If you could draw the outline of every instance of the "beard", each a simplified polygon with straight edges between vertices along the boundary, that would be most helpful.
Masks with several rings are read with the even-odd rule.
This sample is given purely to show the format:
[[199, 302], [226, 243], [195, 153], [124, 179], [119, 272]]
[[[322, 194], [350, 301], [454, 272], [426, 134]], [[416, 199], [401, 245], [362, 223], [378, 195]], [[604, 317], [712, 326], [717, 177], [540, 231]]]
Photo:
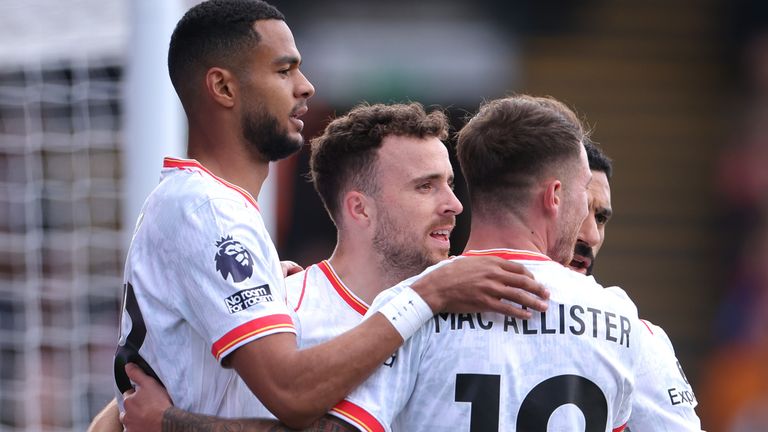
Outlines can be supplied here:
[[587, 244], [579, 240], [577, 240], [574, 251], [574, 255], [579, 255], [589, 259], [590, 265], [586, 269], [586, 275], [592, 275], [594, 263], [594, 256], [592, 248]]
[[393, 282], [398, 282], [415, 275], [432, 265], [447, 257], [447, 250], [445, 256], [437, 259], [423, 244], [423, 239], [407, 235], [410, 234], [396, 227], [398, 226], [388, 212], [382, 210], [374, 235], [373, 248], [381, 257], [380, 265]]
[[566, 266], [572, 261], [574, 254], [574, 249], [577, 242], [580, 226], [573, 214], [568, 214], [560, 223], [558, 230], [558, 234], [554, 246], [548, 255], [554, 261]]
[[276, 118], [268, 113], [262, 106], [244, 113], [241, 123], [242, 132], [247, 144], [247, 149], [253, 158], [260, 160], [265, 160], [271, 162], [286, 158], [299, 150], [304, 143], [303, 138], [296, 139], [291, 137], [287, 132], [281, 129]]

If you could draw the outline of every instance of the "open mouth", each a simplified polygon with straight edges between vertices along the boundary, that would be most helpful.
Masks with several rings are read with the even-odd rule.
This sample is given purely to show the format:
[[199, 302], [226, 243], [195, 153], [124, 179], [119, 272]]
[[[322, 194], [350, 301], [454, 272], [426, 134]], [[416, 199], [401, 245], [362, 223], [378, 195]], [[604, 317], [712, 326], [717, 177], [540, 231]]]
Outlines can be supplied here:
[[580, 255], [575, 255], [569, 265], [572, 269], [576, 271], [581, 273], [586, 274], [591, 264], [591, 259]]
[[451, 234], [451, 229], [438, 229], [431, 231], [429, 235], [433, 238], [437, 240], [445, 242], [449, 242], [450, 232]]
[[300, 132], [303, 130], [304, 124], [303, 120], [300, 119], [300, 117], [307, 113], [308, 109], [309, 108], [305, 105], [297, 108], [293, 110], [289, 116], [291, 120], [296, 126], [298, 131]]

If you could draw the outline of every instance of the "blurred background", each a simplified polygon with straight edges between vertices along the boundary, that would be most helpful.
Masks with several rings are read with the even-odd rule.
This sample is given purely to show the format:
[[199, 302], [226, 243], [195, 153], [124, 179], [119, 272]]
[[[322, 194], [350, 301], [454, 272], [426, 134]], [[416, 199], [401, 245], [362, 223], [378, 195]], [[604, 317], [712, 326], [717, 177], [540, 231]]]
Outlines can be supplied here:
[[[343, 113], [360, 101], [385, 102], [415, 101], [446, 107], [456, 129], [485, 100], [519, 92], [555, 96], [571, 105], [594, 129], [593, 138], [615, 162], [611, 190], [615, 213], [594, 270], [601, 283], [622, 285], [635, 301], [644, 317], [665, 328], [695, 390], [704, 427], [711, 432], [768, 431], [768, 3], [759, 0], [535, 1], [509, 0], [425, 0], [421, 1], [273, 0], [285, 14], [304, 58], [304, 72], [318, 89], [305, 119], [307, 139], [317, 134], [334, 114]], [[162, 155], [184, 156], [184, 123], [164, 67], [168, 38], [177, 19], [197, 1], [0, 0], [0, 431], [80, 431], [113, 395], [111, 367], [115, 347], [126, 240], [144, 198], [158, 180]], [[309, 265], [330, 255], [335, 239], [334, 229], [306, 178], [308, 150], [278, 164], [260, 198], [281, 257]], [[453, 237], [454, 253], [463, 249], [470, 214], [466, 210]]]

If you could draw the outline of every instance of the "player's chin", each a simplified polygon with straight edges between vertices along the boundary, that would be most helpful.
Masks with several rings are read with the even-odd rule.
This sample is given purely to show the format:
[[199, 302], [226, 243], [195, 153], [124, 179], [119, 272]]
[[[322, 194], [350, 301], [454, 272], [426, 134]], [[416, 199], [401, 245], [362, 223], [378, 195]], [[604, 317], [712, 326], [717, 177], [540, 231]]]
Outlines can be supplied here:
[[450, 251], [449, 247], [444, 248], [432, 249], [428, 255], [429, 259], [429, 264], [432, 265], [444, 260], [448, 259]]
[[304, 137], [301, 132], [291, 128], [287, 128], [285, 132], [286, 141], [293, 147], [297, 150], [301, 148], [305, 143]]

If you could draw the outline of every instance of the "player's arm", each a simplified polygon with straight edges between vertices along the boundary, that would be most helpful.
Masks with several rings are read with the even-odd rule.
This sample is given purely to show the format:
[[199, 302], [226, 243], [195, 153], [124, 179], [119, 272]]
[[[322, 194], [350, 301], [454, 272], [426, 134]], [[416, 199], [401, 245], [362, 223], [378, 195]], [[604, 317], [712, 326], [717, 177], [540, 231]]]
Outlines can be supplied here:
[[[228, 419], [191, 413], [171, 407], [164, 413], [163, 420], [162, 432], [189, 432], [194, 431], [217, 432], [229, 432], [233, 431], [244, 432], [297, 432], [297, 429], [293, 429], [275, 420], [264, 420], [244, 418], [240, 419]], [[300, 430], [306, 432], [355, 432], [359, 430], [340, 419], [328, 416], [319, 419], [306, 428]]]
[[[288, 425], [297, 428], [306, 427], [325, 413], [363, 381], [402, 344], [403, 338], [390, 320], [381, 313], [376, 313], [355, 328], [326, 343], [304, 350], [297, 350], [295, 335], [284, 333], [268, 336], [242, 346], [227, 357], [228, 364], [236, 370], [252, 391], [273, 414]], [[494, 257], [466, 257], [447, 264], [427, 274], [410, 286], [426, 304], [427, 312], [420, 314], [416, 329], [430, 319], [434, 313], [445, 310], [466, 312], [495, 311], [526, 319], [530, 312], [500, 299], [505, 299], [531, 309], [545, 310], [547, 293], [522, 266]]]
[[[182, 431], [229, 432], [233, 431], [250, 432], [263, 432], [294, 431], [278, 421], [241, 418], [224, 418], [192, 413], [173, 407], [170, 397], [162, 386], [132, 363], [126, 366], [126, 373], [137, 386], [135, 390], [127, 392], [124, 396], [125, 412], [122, 419], [123, 425], [120, 424], [116, 401], [107, 406], [100, 414], [104, 420], [108, 419], [111, 427], [103, 429], [89, 429], [89, 431], [107, 431], [122, 432], [124, 424], [126, 432], [140, 431], [144, 432], [155, 431], [171, 432]], [[357, 431], [357, 429], [338, 418], [326, 416], [313, 423], [307, 430], [319, 432], [330, 432]]]
[[[295, 432], [299, 430], [290, 428], [274, 420], [264, 420], [244, 418], [240, 419], [228, 419], [186, 412], [172, 407], [164, 413], [162, 432], [191, 432], [195, 431], [216, 432], [229, 432], [233, 431], [244, 432]], [[340, 419], [329, 416], [325, 416], [301, 431], [306, 432], [356, 432], [359, 430]]]
[[119, 411], [116, 399], [112, 399], [94, 418], [88, 428], [88, 432], [122, 432], [123, 428], [119, 420]]

